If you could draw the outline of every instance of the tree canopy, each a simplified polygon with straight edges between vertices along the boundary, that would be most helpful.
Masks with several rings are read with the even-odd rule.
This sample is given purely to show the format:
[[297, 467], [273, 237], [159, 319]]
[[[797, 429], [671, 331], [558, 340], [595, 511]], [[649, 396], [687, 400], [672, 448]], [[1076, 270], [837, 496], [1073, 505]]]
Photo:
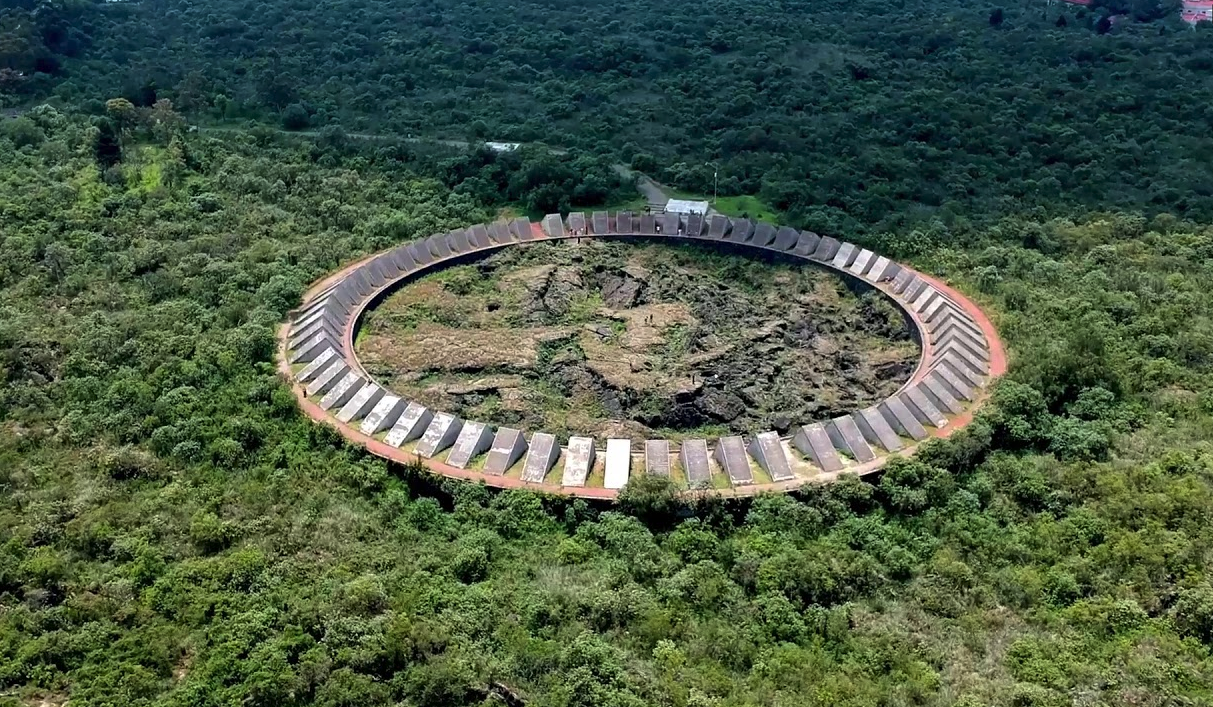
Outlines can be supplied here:
[[[459, 705], [739, 707], [753, 705], [1196, 705], [1213, 703], [1213, 526], [1213, 250], [1208, 27], [1188, 30], [1165, 3], [951, 7], [935, 2], [551, 2], [538, 0], [83, 2], [17, 0], [0, 9], [0, 532], [0, 707], [438, 706]], [[625, 165], [686, 191], [706, 193], [717, 168], [725, 203], [862, 243], [955, 284], [990, 313], [1009, 347], [1011, 369], [971, 425], [872, 476], [746, 500], [679, 497], [668, 483], [639, 476], [612, 506], [437, 479], [414, 467], [390, 466], [302, 416], [274, 365], [275, 331], [308, 284], [345, 262], [405, 241], [501, 216], [617, 206], [636, 200]], [[529, 143], [506, 153], [479, 146], [486, 139]]]

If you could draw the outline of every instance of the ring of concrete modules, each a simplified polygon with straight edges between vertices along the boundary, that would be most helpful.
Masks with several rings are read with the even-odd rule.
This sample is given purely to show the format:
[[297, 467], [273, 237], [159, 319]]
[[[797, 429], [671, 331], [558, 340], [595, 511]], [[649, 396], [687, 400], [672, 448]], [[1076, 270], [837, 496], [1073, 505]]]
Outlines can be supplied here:
[[[869, 250], [810, 232], [718, 215], [641, 214], [596, 212], [546, 216], [539, 224], [522, 219], [478, 225], [403, 245], [360, 261], [317, 285], [282, 330], [280, 369], [293, 379], [295, 392], [305, 412], [383, 457], [403, 463], [418, 459], [435, 472], [504, 487], [525, 487], [595, 498], [613, 498], [636, 471], [669, 477], [677, 465], [691, 490], [708, 488], [739, 495], [795, 488], [807, 481], [830, 480], [847, 471], [862, 474], [880, 469], [891, 455], [910, 453], [918, 443], [933, 436], [946, 436], [969, 422], [973, 409], [985, 399], [987, 384], [1006, 370], [1004, 350], [991, 323], [972, 302], [942, 283]], [[796, 256], [860, 280], [886, 294], [906, 312], [922, 351], [914, 376], [893, 395], [874, 406], [844, 416], [802, 424], [787, 438], [772, 430], [749, 437], [727, 436], [714, 440], [647, 440], [639, 450], [627, 439], [609, 439], [602, 451], [591, 437], [573, 436], [563, 447], [552, 433], [491, 426], [403, 399], [372, 380], [354, 355], [354, 334], [364, 310], [405, 279], [465, 256], [528, 242], [584, 237], [667, 237], [747, 246]], [[586, 483], [601, 469], [601, 486]]]

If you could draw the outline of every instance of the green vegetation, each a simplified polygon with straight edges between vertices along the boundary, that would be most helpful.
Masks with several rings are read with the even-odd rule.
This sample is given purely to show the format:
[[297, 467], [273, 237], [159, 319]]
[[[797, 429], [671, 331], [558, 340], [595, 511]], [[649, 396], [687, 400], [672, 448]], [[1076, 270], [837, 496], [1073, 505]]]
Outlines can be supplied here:
[[1213, 678], [1213, 591], [1207, 575], [1213, 503], [1213, 421], [1212, 232], [1187, 222], [1112, 215], [1084, 221], [1007, 221], [992, 229], [919, 233], [917, 263], [960, 283], [995, 312], [1014, 355], [1012, 372], [973, 428], [866, 483], [855, 480], [735, 505], [704, 499], [682, 521], [666, 486], [641, 478], [616, 509], [450, 482], [439, 488], [417, 470], [390, 468], [300, 417], [271, 363], [274, 328], [308, 280], [380, 245], [486, 216], [474, 203], [430, 180], [333, 151], [331, 168], [315, 163], [312, 148], [207, 139], [178, 140], [186, 165], [178, 186], [147, 191], [125, 180], [96, 179], [89, 123], [41, 109], [31, 116], [45, 136], [40, 146], [0, 150], [4, 239], [0, 485], [0, 705], [69, 700], [75, 705], [453, 705], [491, 703], [506, 688], [539, 705], [868, 704], [1066, 704], [1077, 693], [1107, 704], [1207, 702]]
[[774, 208], [764, 203], [759, 197], [745, 195], [741, 196], [729, 196], [717, 198], [714, 203], [714, 209], [727, 215], [774, 222], [781, 221], [779, 215]]
[[[499, 1], [187, 3], [14, 0], [0, 8], [0, 526], [0, 707], [239, 707], [527, 705], [531, 707], [985, 705], [1213, 705], [1213, 445], [1213, 140], [1207, 128], [1213, 90], [1208, 27], [1182, 28], [1168, 5], [1097, 0], [1094, 8], [886, 3]], [[274, 331], [310, 281], [363, 254], [510, 210], [594, 207], [634, 199], [614, 169], [622, 162], [689, 193], [711, 192], [712, 162], [729, 209], [775, 209], [787, 222], [854, 239], [954, 282], [990, 311], [1011, 349], [1011, 371], [969, 429], [871, 477], [745, 501], [676, 498], [669, 483], [639, 476], [613, 506], [438, 481], [415, 468], [390, 467], [302, 417], [273, 363]], [[410, 141], [408, 135], [548, 142], [570, 153], [531, 148], [509, 153]], [[726, 258], [701, 255], [700, 266], [749, 290], [762, 266], [730, 267]], [[471, 292], [483, 285], [465, 271], [448, 276]]]
[[[0, 104], [49, 97], [102, 114], [106, 101], [119, 94], [141, 108], [166, 98], [198, 124], [236, 124], [252, 120], [293, 131], [320, 132], [339, 126], [355, 134], [533, 142], [609, 156], [684, 191], [710, 195], [716, 167], [722, 196], [753, 195], [797, 225], [825, 232], [895, 231], [934, 221], [991, 223], [1001, 216], [1068, 216], [1076, 210], [1111, 208], [1213, 219], [1213, 138], [1207, 129], [1213, 86], [1206, 78], [1213, 61], [1207, 27], [1192, 31], [1177, 18], [1178, 2], [1163, 0], [1096, 0], [1090, 9], [1058, 3], [1000, 4], [826, 0], [807, 6], [783, 1], [645, 2], [641, 0], [440, 0], [418, 3], [347, 0], [295, 4], [274, 0], [254, 10], [231, 0], [104, 3], [14, 0], [0, 16]], [[556, 188], [513, 202], [537, 214], [553, 203], [618, 203], [592, 198], [600, 184], [562, 192]]]

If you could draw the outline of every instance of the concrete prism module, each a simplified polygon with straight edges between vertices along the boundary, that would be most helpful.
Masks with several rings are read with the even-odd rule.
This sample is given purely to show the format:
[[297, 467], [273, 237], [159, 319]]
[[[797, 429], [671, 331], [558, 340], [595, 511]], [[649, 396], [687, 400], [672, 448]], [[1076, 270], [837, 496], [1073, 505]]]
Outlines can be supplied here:
[[293, 349], [294, 353], [290, 359], [290, 363], [309, 363], [322, 354], [324, 350], [331, 348], [338, 343], [332, 339], [331, 335], [324, 333], [320, 333], [315, 335], [305, 343]]
[[489, 450], [493, 439], [492, 430], [484, 423], [472, 421], [467, 421], [463, 425], [447, 459], [447, 463], [457, 468], [465, 469], [479, 455]]
[[590, 437], [571, 437], [569, 442], [562, 481], [563, 486], [584, 486], [591, 472], [596, 461], [595, 440]]
[[779, 432], [763, 432], [755, 435], [750, 442], [750, 454], [762, 469], [770, 475], [770, 480], [777, 481], [790, 481], [796, 478], [787, 462], [787, 456], [784, 451], [784, 444], [779, 438]]
[[537, 431], [531, 438], [522, 474], [522, 480], [532, 483], [542, 483], [549, 472], [555, 465], [561, 453], [561, 449], [554, 435]]
[[726, 473], [732, 485], [753, 484], [753, 475], [742, 438], [738, 436], [728, 436], [718, 439], [714, 454], [719, 465]]
[[820, 241], [817, 248], [811, 256], [812, 259], [824, 262], [831, 262], [836, 255], [841, 245], [840, 241], [828, 236], [823, 236]]
[[381, 387], [373, 383], [364, 386], [345, 403], [336, 416], [339, 421], [345, 423], [361, 420], [369, 414], [383, 397], [386, 391]]
[[311, 362], [296, 374], [296, 380], [301, 383], [308, 383], [324, 371], [330, 365], [334, 363], [338, 360], [338, 354], [334, 348], [328, 348]]
[[852, 417], [848, 416], [841, 416], [832, 420], [825, 425], [828, 437], [835, 448], [859, 462], [867, 462], [875, 459], [876, 455], [867, 442]]
[[[989, 385], [1006, 371], [1006, 355], [994, 326], [974, 303], [939, 279], [918, 272], [879, 253], [833, 237], [710, 212], [707, 203], [684, 207], [678, 200], [642, 212], [550, 214], [537, 223], [518, 218], [468, 226], [391, 246], [350, 265], [315, 285], [279, 329], [278, 369], [308, 416], [333, 426], [352, 443], [365, 444], [372, 453], [400, 463], [418, 460], [436, 473], [473, 479], [504, 489], [530, 483], [544, 492], [613, 500], [630, 479], [633, 460], [631, 439], [607, 439], [601, 476], [594, 472], [599, 450], [593, 437], [573, 435], [564, 450], [554, 435], [468, 421], [405, 400], [375, 380], [358, 361], [354, 345], [366, 312], [395, 287], [425, 273], [511, 247], [527, 247], [534, 242], [601, 237], [654, 238], [722, 244], [728, 250], [753, 248], [837, 273], [862, 292], [875, 292], [897, 306], [921, 349], [917, 366], [894, 395], [825, 421], [790, 421], [790, 439], [770, 430], [746, 439], [729, 435], [714, 441], [652, 439], [643, 441], [644, 474], [682, 479], [672, 467], [675, 453], [689, 492], [720, 487], [717, 464], [731, 485], [714, 492], [735, 496], [786, 490], [813, 465], [826, 481], [845, 470], [864, 475], [880, 469], [896, 454], [912, 454], [920, 441], [948, 434], [973, 420], [972, 411], [989, 399]], [[416, 457], [410, 455], [405, 443], [415, 443]]]
[[843, 467], [842, 461], [834, 447], [824, 427], [819, 423], [802, 426], [793, 437], [792, 442], [797, 449], [808, 457], [817, 466], [826, 472], [833, 472], [840, 471]]
[[916, 386], [907, 389], [900, 395], [900, 399], [905, 405], [923, 425], [929, 425], [941, 429], [947, 425], [947, 419], [935, 405], [933, 401]]
[[871, 444], [877, 445], [890, 452], [899, 451], [903, 446], [899, 437], [877, 408], [871, 407], [852, 414], [852, 418], [862, 433], [865, 439]]
[[436, 412], [429, 426], [422, 435], [416, 446], [415, 451], [419, 456], [431, 458], [450, 447], [455, 443], [463, 426], [462, 419], [448, 413]]
[[688, 484], [691, 488], [709, 488], [711, 484], [711, 475], [708, 450], [706, 440], [700, 439], [689, 439], [682, 442], [679, 456], [680, 464], [686, 477]]
[[366, 381], [357, 373], [353, 371], [348, 371], [343, 378], [324, 395], [319, 404], [322, 410], [339, 409], [343, 406], [362, 388]]
[[628, 483], [631, 464], [631, 442], [627, 439], [608, 439], [606, 447], [604, 488], [613, 489], [621, 489]]
[[391, 429], [405, 409], [407, 405], [406, 401], [395, 395], [384, 395], [371, 411], [363, 420], [359, 430], [365, 435], [374, 435], [382, 431]]
[[793, 250], [794, 254], [803, 258], [810, 258], [818, 246], [821, 240], [819, 235], [810, 231], [802, 231], [799, 238], [798, 242]]
[[668, 440], [646, 440], [645, 445], [645, 473], [668, 478], [670, 474], [670, 444]]
[[891, 427], [900, 434], [911, 438], [917, 441], [928, 438], [928, 433], [919, 420], [899, 397], [893, 396], [881, 402], [877, 407]]
[[751, 441], [748, 448], [750, 455], [770, 476], [773, 481], [778, 482], [789, 481], [795, 478], [778, 434], [774, 430], [757, 434]]
[[527, 445], [522, 432], [516, 429], [502, 427], [498, 430], [492, 442], [484, 467], [485, 473], [500, 475], [504, 473], [514, 466], [527, 450]]
[[384, 440], [389, 446], [398, 448], [403, 444], [420, 438], [431, 423], [435, 414], [425, 406], [415, 402], [410, 402]]
[[331, 388], [338, 384], [350, 369], [347, 363], [343, 360], [337, 360], [335, 363], [324, 370], [309, 383], [306, 388], [306, 394], [310, 397], [327, 393]]

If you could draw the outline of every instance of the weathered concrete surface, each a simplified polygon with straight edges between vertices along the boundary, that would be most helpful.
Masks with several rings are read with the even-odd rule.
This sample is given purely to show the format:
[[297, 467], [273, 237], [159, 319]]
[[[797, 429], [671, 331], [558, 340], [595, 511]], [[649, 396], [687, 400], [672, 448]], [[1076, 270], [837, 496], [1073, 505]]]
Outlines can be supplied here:
[[514, 466], [527, 450], [527, 445], [523, 434], [521, 430], [503, 427], [498, 430], [492, 442], [490, 450], [484, 466], [485, 473], [500, 475], [504, 473]]
[[398, 448], [403, 444], [420, 438], [433, 420], [434, 412], [419, 403], [411, 402], [391, 429], [385, 439], [386, 444], [394, 448]]
[[931, 399], [921, 390], [919, 385], [908, 387], [899, 397], [922, 424], [932, 426], [938, 429], [945, 427], [947, 423], [947, 419]]
[[324, 395], [319, 404], [322, 409], [326, 411], [343, 406], [361, 389], [366, 382], [364, 378], [357, 373], [351, 370], [335, 385]]
[[371, 383], [364, 386], [347, 401], [337, 414], [338, 421], [345, 423], [361, 420], [373, 410], [375, 406], [384, 395], [386, 391], [376, 384]]
[[901, 450], [904, 446], [897, 434], [881, 413], [876, 407], [870, 407], [852, 414], [852, 418], [866, 440], [872, 445], [877, 445], [889, 452], [895, 452]]
[[340, 328], [331, 324], [324, 318], [323, 313], [318, 313], [322, 316], [299, 332], [289, 343], [290, 349], [296, 349], [310, 341], [319, 335], [326, 335], [333, 341], [340, 341]]
[[484, 423], [473, 421], [466, 421], [463, 425], [447, 459], [447, 463], [458, 468], [467, 468], [476, 457], [489, 450], [493, 439], [492, 430]]
[[859, 248], [853, 244], [847, 242], [841, 244], [831, 263], [835, 268], [842, 269], [848, 268], [853, 262], [858, 254]]
[[876, 455], [867, 442], [853, 419], [849, 416], [842, 416], [832, 419], [825, 427], [828, 435], [835, 448], [847, 454], [858, 462], [866, 462], [874, 460]]
[[959, 414], [964, 408], [963, 404], [955, 397], [939, 379], [932, 374], [928, 375], [917, 387], [923, 393], [942, 411], [952, 414]]
[[714, 454], [717, 462], [726, 473], [732, 485], [752, 484], [754, 480], [743, 441], [740, 436], [728, 436], [718, 439]]
[[536, 237], [529, 221], [522, 218], [517, 218], [510, 222], [510, 231], [513, 237], [519, 241], [527, 241], [532, 240]]
[[777, 432], [770, 431], [757, 434], [749, 443], [749, 454], [770, 475], [772, 480], [778, 482], [789, 481], [795, 478]]
[[472, 226], [468, 229], [469, 239], [475, 248], [480, 249], [491, 247], [492, 242], [488, 234], [487, 226], [484, 224], [477, 224]]
[[794, 229], [784, 226], [777, 231], [773, 245], [776, 249], [785, 251], [790, 250], [797, 245], [800, 234]]
[[890, 269], [890, 266], [894, 263], [884, 256], [877, 256], [871, 267], [864, 276], [869, 282], [876, 283], [882, 282], [890, 279], [893, 275], [886, 275]]
[[532, 436], [522, 475], [523, 480], [532, 483], [542, 483], [548, 473], [556, 463], [560, 455], [560, 448], [554, 435], [538, 432]]
[[824, 262], [831, 262], [836, 255], [841, 245], [840, 241], [828, 236], [823, 236], [820, 241], [816, 250], [812, 255], [812, 259]]
[[339, 360], [338, 354], [335, 349], [330, 347], [319, 355], [296, 375], [296, 379], [301, 383], [307, 383], [319, 376], [329, 366]]
[[862, 276], [867, 273], [868, 269], [873, 265], [875, 254], [866, 249], [860, 249], [854, 261], [848, 268], [851, 273], [855, 275]]
[[773, 243], [776, 233], [776, 227], [766, 222], [760, 222], [755, 225], [753, 235], [750, 241], [754, 246], [765, 247], [769, 246]]
[[937, 362], [936, 367], [941, 368], [946, 368], [950, 373], [958, 378], [973, 391], [978, 390], [984, 381], [984, 376], [968, 363], [969, 359], [962, 354], [953, 350], [934, 358]]
[[395, 395], [384, 395], [362, 422], [360, 429], [363, 434], [373, 435], [385, 430], [390, 430], [407, 406], [407, 402]]
[[542, 222], [542, 227], [543, 231], [547, 236], [555, 238], [566, 235], [564, 224], [559, 214], [550, 214], [545, 216]]
[[932, 348], [932, 357], [938, 361], [948, 361], [954, 368], [962, 367], [972, 376], [978, 380], [983, 382], [989, 371], [989, 365], [986, 361], [972, 353], [968, 348], [961, 344], [953, 341], [949, 341]]
[[463, 423], [461, 419], [453, 415], [442, 412], [437, 412], [416, 446], [416, 452], [419, 456], [428, 457], [433, 457], [453, 445], [463, 427]]
[[570, 212], [566, 220], [566, 232], [570, 235], [576, 236], [589, 235], [589, 229], [586, 217], [583, 212]]
[[324, 350], [331, 347], [338, 346], [339, 342], [332, 340], [327, 334], [318, 334], [309, 341], [296, 349], [293, 356], [290, 359], [290, 363], [309, 363], [322, 354]]
[[796, 255], [807, 258], [813, 254], [818, 246], [821, 240], [819, 235], [810, 231], [802, 231], [798, 241], [793, 251]]
[[900, 434], [911, 438], [916, 441], [928, 438], [928, 433], [919, 420], [899, 397], [893, 396], [880, 403], [878, 408], [889, 424]]
[[668, 477], [670, 476], [670, 444], [668, 440], [646, 440], [645, 445], [645, 470], [646, 474]]
[[685, 235], [692, 237], [701, 237], [705, 226], [705, 220], [703, 214], [693, 213], [686, 216]]
[[350, 369], [349, 365], [343, 360], [338, 360], [319, 374], [307, 385], [306, 392], [308, 397], [325, 394], [331, 389], [338, 384]]
[[839, 472], [843, 467], [842, 461], [831, 442], [828, 434], [821, 422], [800, 427], [792, 438], [793, 445], [825, 472]]
[[711, 484], [711, 476], [708, 451], [706, 440], [699, 439], [683, 440], [680, 451], [680, 464], [691, 488], [709, 488]]
[[595, 443], [593, 438], [587, 437], [571, 437], [567, 449], [567, 455], [562, 480], [562, 486], [584, 486], [596, 460]]
[[507, 244], [515, 241], [515, 237], [510, 232], [509, 224], [503, 221], [498, 221], [488, 225], [489, 237], [494, 243], [501, 244]]
[[731, 231], [725, 236], [725, 240], [738, 243], [748, 243], [753, 236], [755, 227], [752, 221], [745, 219], [734, 219], [731, 223]]
[[929, 373], [929, 378], [933, 378], [945, 387], [953, 396], [959, 400], [973, 400], [975, 396], [974, 390], [957, 376], [957, 375], [946, 366], [942, 365], [938, 365]]

